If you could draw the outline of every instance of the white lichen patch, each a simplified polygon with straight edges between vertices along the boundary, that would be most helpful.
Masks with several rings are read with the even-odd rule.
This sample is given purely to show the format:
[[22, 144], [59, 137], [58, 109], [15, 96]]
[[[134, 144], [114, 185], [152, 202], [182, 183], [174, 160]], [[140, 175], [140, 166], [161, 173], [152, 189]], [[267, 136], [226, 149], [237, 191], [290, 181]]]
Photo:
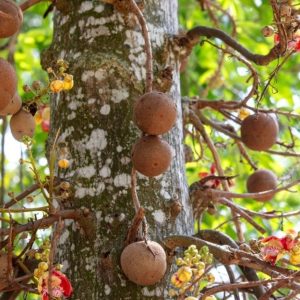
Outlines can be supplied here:
[[93, 151], [97, 151], [105, 149], [107, 145], [107, 140], [106, 138], [107, 132], [102, 129], [97, 129], [93, 130], [88, 141], [87, 142], [85, 146], [86, 149]]
[[154, 219], [157, 223], [161, 224], [165, 223], [166, 219], [166, 216], [164, 212], [160, 209], [158, 210], [156, 210], [153, 212], [152, 213]]
[[105, 295], [109, 295], [111, 293], [111, 289], [109, 285], [105, 284], [104, 291]]
[[126, 164], [130, 163], [131, 159], [128, 157], [124, 156], [122, 158], [121, 156], [120, 162], [124, 165], [128, 165]]
[[123, 149], [123, 147], [119, 145], [118, 145], [116, 149], [117, 152], [121, 152]]
[[110, 92], [112, 93], [111, 100], [115, 103], [119, 103], [123, 100], [126, 100], [128, 98], [129, 94], [127, 89], [123, 88], [124, 89], [114, 89]]
[[72, 120], [76, 118], [76, 113], [74, 112], [70, 113], [69, 113], [67, 117], [68, 120]]
[[162, 188], [160, 191], [160, 194], [164, 199], [169, 200], [171, 199], [171, 194], [170, 196], [169, 192]]
[[96, 71], [94, 77], [95, 75], [95, 78], [99, 81], [101, 81], [105, 79], [106, 77], [106, 71], [104, 69], [100, 69]]
[[109, 167], [105, 165], [105, 166], [102, 167], [99, 174], [101, 177], [106, 178], [110, 176], [111, 175], [111, 171]]
[[104, 11], [104, 5], [100, 4], [95, 7], [95, 11], [98, 13], [100, 13]]
[[117, 187], [123, 187], [128, 188], [130, 185], [131, 179], [130, 175], [123, 173], [118, 175], [114, 178], [114, 185]]
[[69, 230], [65, 229], [63, 233], [61, 235], [59, 240], [59, 244], [65, 244], [69, 237]]
[[101, 107], [100, 112], [102, 115], [108, 115], [110, 112], [110, 108], [111, 110], [110, 105], [106, 104], [105, 104]]
[[68, 270], [69, 266], [69, 262], [66, 260], [65, 259], [62, 263], [63, 268], [62, 266], [62, 272], [64, 273]]
[[[141, 291], [143, 295], [143, 296], [148, 297], [161, 296], [161, 293], [159, 289], [157, 291], [157, 288], [152, 290], [151, 291], [148, 287], [144, 287]], [[159, 295], [156, 294], [159, 293]]]
[[88, 11], [92, 9], [93, 9], [93, 2], [91, 1], [86, 1], [82, 2], [82, 3], [79, 9], [79, 13], [83, 13]]
[[92, 177], [96, 174], [96, 170], [94, 166], [95, 165], [90, 165], [85, 167], [79, 168], [77, 169], [77, 173], [79, 177], [89, 179]]
[[91, 105], [95, 103], [96, 103], [97, 100], [95, 98], [92, 98], [88, 99], [88, 104]]
[[84, 83], [85, 82], [90, 78], [95, 76], [95, 72], [91, 70], [86, 70], [82, 73], [81, 78], [81, 79]]
[[99, 183], [95, 186], [97, 187], [79, 187], [76, 189], [75, 196], [76, 198], [81, 199], [87, 196], [94, 197], [100, 195], [105, 189], [105, 184], [102, 182]]
[[93, 39], [99, 36], [109, 36], [110, 34], [109, 28], [107, 26], [99, 25], [101, 26], [91, 28], [87, 28], [83, 33], [81, 36], [82, 39], [82, 37], [85, 38], [87, 40]]

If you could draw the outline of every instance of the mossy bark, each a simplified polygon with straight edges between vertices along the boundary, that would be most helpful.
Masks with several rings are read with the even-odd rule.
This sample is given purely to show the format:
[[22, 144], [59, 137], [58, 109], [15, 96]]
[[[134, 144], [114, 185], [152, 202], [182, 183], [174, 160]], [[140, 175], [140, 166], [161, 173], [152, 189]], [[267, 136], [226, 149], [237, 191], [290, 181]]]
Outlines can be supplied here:
[[[62, 205], [80, 208], [84, 206], [92, 210], [91, 217], [86, 219], [84, 224], [87, 232], [72, 222], [68, 222], [60, 238], [57, 253], [57, 260], [64, 265], [64, 270], [73, 283], [74, 291], [73, 299], [159, 299], [166, 298], [165, 281], [158, 286], [148, 287], [139, 287], [127, 281], [119, 266], [119, 259], [125, 237], [134, 213], [130, 191], [131, 149], [140, 133], [132, 121], [132, 112], [135, 99], [145, 92], [145, 61], [144, 42], [139, 25], [132, 14], [126, 16], [110, 5], [97, 0], [89, 1], [75, 0], [59, 2], [63, 10], [55, 12], [53, 44], [44, 54], [43, 62], [44, 66], [54, 64], [57, 59], [62, 58], [70, 63], [69, 73], [74, 75], [74, 87], [72, 91], [53, 96], [51, 100], [51, 133], [49, 139], [49, 145], [60, 127], [59, 143], [67, 143], [71, 167], [62, 175], [72, 179], [74, 191], [73, 201]], [[171, 36], [177, 33], [177, 0], [150, 0], [145, 2], [144, 14], [148, 23], [154, 55], [154, 68], [156, 80], [166, 68], [173, 77], [169, 91], [177, 105], [178, 119], [174, 128], [164, 137], [174, 149], [174, 156], [171, 167], [164, 175], [151, 179], [138, 175], [138, 193], [142, 206], [145, 207], [150, 239], [159, 241], [170, 233], [191, 233], [193, 229], [191, 206], [189, 202], [184, 169], [182, 121], [178, 68], [178, 62], [170, 40]], [[171, 205], [177, 200], [183, 205], [182, 210], [176, 218]], [[166, 89], [165, 77], [155, 83], [157, 89]]]

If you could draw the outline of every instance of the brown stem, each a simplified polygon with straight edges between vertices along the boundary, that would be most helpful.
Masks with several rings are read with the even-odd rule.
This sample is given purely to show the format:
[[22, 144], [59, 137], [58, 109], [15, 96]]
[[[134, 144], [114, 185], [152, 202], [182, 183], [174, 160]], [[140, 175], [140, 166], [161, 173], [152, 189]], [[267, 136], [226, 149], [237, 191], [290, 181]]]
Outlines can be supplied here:
[[[13, 231], [15, 235], [25, 231], [30, 231], [38, 229], [42, 229], [47, 228], [53, 224], [61, 219], [68, 219], [79, 220], [82, 216], [82, 215], [81, 211], [72, 209], [68, 209], [70, 210], [66, 210], [60, 211], [54, 214], [44, 218], [38, 219], [38, 220], [21, 225], [17, 225], [13, 227]], [[0, 231], [0, 236], [5, 236], [9, 234], [9, 229], [5, 228], [1, 228]]]
[[142, 29], [142, 34], [144, 38], [145, 43], [145, 47], [144, 47], [146, 54], [146, 92], [150, 92], [152, 91], [153, 81], [153, 64], [152, 51], [151, 44], [148, 27], [144, 17], [140, 9], [136, 3], [135, 0], [129, 0], [132, 9], [132, 11], [136, 16], [139, 22]]
[[[219, 176], [223, 176], [225, 175], [222, 168], [221, 163], [221, 161], [214, 144], [206, 132], [206, 131], [202, 123], [197, 116], [192, 110], [191, 111], [190, 109], [189, 114], [190, 119], [193, 124], [199, 131], [203, 137], [203, 138], [207, 144], [213, 156], [217, 171]], [[234, 221], [237, 232], [237, 235], [240, 242], [244, 241], [244, 238], [240, 221], [237, 217]], [[222, 186], [224, 190], [225, 191], [229, 191], [228, 181], [222, 181]], [[237, 215], [235, 211], [233, 209], [232, 212], [233, 218]]]
[[236, 205], [231, 201], [225, 198], [218, 198], [218, 202], [230, 208], [231, 208], [232, 211], [234, 211], [246, 220], [255, 228], [261, 233], [263, 234], [266, 233], [266, 230], [258, 224], [242, 209]]
[[284, 186], [283, 187], [272, 190], [262, 192], [254, 193], [246, 193], [240, 194], [227, 191], [226, 191], [211, 189], [211, 194], [212, 192], [213, 197], [218, 198], [218, 197], [235, 198], [249, 198], [260, 199], [266, 196], [274, 195], [275, 194], [282, 191], [285, 191], [294, 186], [298, 184], [299, 184], [300, 180], [299, 178], [298, 180], [296, 180], [291, 183]]
[[195, 245], [198, 249], [204, 246], [207, 246], [214, 257], [218, 259], [221, 263], [226, 265], [235, 264], [251, 268], [255, 270], [260, 271], [272, 277], [278, 277], [284, 275], [289, 276], [296, 275], [298, 276], [297, 272], [287, 269], [273, 265], [261, 259], [256, 255], [252, 254], [236, 249], [226, 246], [220, 246], [202, 239], [197, 238], [188, 236], [181, 235], [167, 236], [163, 241], [164, 245], [169, 249], [174, 249], [177, 247], [183, 247], [187, 248], [191, 245]]
[[[285, 284], [294, 277], [290, 277], [288, 278], [276, 278], [272, 279], [255, 281], [249, 282], [244, 282], [227, 284], [223, 284], [215, 287], [209, 288], [206, 291], [199, 299], [206, 299], [207, 296], [213, 295], [221, 291], [231, 291], [237, 289], [241, 289], [263, 285], [274, 282], [279, 282], [284, 285]], [[270, 299], [268, 298], [261, 298], [265, 296], [263, 296], [259, 299]]]
[[283, 55], [280, 44], [274, 46], [267, 55], [254, 54], [245, 48], [234, 39], [230, 36], [221, 30], [204, 26], [197, 26], [187, 32], [187, 36], [189, 40], [190, 40], [192, 44], [196, 44], [198, 40], [202, 35], [208, 38], [214, 37], [219, 39], [232, 48], [238, 52], [248, 60], [253, 62], [258, 65], [267, 65], [274, 60], [277, 59]]
[[34, 184], [30, 187], [28, 188], [17, 196], [15, 197], [9, 202], [4, 205], [4, 208], [8, 208], [12, 206], [23, 199], [29, 195], [33, 192], [39, 189], [39, 184], [35, 183], [37, 184]]

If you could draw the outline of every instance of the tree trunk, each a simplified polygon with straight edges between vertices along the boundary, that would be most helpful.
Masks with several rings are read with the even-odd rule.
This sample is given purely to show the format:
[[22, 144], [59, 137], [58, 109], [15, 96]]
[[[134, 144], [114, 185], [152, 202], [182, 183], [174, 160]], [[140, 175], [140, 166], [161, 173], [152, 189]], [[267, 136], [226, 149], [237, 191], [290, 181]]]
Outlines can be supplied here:
[[[73, 181], [74, 195], [72, 202], [63, 205], [80, 208], [85, 207], [90, 209], [92, 217], [87, 218], [83, 227], [76, 226], [73, 222], [67, 222], [59, 241], [57, 256], [58, 261], [64, 265], [64, 270], [72, 282], [74, 289], [73, 299], [152, 299], [165, 298], [165, 283], [150, 287], [139, 287], [127, 281], [119, 266], [119, 259], [128, 228], [135, 213], [132, 203], [130, 187], [131, 162], [130, 158], [132, 146], [140, 135], [132, 120], [132, 112], [135, 99], [144, 93], [145, 85], [145, 59], [144, 42], [140, 27], [132, 13], [126, 16], [118, 11], [111, 5], [100, 1], [66, 0], [58, 1], [60, 10], [55, 13], [54, 24], [54, 36], [52, 45], [44, 54], [43, 64], [48, 66], [59, 58], [63, 58], [70, 63], [69, 73], [74, 75], [74, 89], [66, 94], [62, 93], [51, 98], [52, 109], [50, 143], [60, 127], [59, 143], [67, 143], [71, 165], [64, 175]], [[172, 68], [173, 81], [169, 91], [177, 105], [178, 119], [175, 127], [164, 137], [174, 149], [174, 157], [170, 169], [163, 175], [156, 178], [149, 179], [144, 176], [138, 175], [138, 194], [141, 204], [145, 208], [150, 238], [157, 241], [171, 233], [192, 233], [193, 227], [191, 206], [189, 202], [184, 169], [182, 117], [178, 69], [178, 62], [169, 41], [171, 35], [177, 33], [177, 0], [150, 0], [145, 2], [144, 14], [149, 27], [154, 56], [153, 61], [156, 80], [164, 69]], [[175, 216], [172, 204], [178, 200], [183, 207], [179, 215]], [[156, 84], [157, 89], [167, 89], [163, 85]]]

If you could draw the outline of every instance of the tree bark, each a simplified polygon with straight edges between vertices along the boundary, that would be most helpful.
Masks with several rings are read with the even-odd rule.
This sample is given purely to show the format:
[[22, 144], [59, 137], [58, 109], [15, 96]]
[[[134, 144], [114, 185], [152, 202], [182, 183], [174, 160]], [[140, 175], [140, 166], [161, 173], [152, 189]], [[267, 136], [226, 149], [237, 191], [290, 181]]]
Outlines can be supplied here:
[[[63, 175], [73, 182], [74, 196], [72, 202], [62, 205], [70, 207], [87, 207], [92, 211], [91, 216], [85, 220], [85, 231], [73, 222], [68, 222], [60, 238], [57, 253], [57, 260], [64, 265], [64, 270], [72, 282], [74, 289], [73, 299], [158, 299], [165, 298], [167, 280], [157, 286], [147, 287], [139, 287], [127, 281], [119, 266], [119, 259], [128, 228], [135, 212], [132, 203], [130, 187], [131, 149], [140, 134], [132, 120], [134, 100], [145, 92], [145, 59], [144, 42], [140, 27], [132, 13], [126, 16], [118, 11], [111, 5], [100, 1], [67, 0], [59, 2], [61, 11], [56, 11], [54, 19], [54, 34], [52, 46], [44, 53], [43, 64], [45, 68], [61, 57], [70, 63], [69, 73], [73, 74], [75, 84], [72, 92], [51, 96], [51, 132], [49, 138], [49, 146], [60, 127], [59, 143], [67, 143], [71, 165]], [[178, 113], [177, 125], [164, 137], [174, 149], [174, 156], [170, 170], [161, 176], [151, 179], [138, 175], [138, 194], [141, 204], [145, 208], [150, 238], [157, 241], [170, 234], [192, 234], [193, 228], [192, 208], [189, 201], [184, 169], [182, 117], [177, 57], [170, 43], [170, 36], [177, 33], [177, 0], [150, 0], [145, 2], [144, 14], [149, 28], [153, 50], [154, 74], [156, 80], [162, 70], [172, 67], [173, 81], [169, 93], [176, 102]], [[182, 210], [176, 218], [172, 212], [172, 204], [177, 200], [183, 205]]]

